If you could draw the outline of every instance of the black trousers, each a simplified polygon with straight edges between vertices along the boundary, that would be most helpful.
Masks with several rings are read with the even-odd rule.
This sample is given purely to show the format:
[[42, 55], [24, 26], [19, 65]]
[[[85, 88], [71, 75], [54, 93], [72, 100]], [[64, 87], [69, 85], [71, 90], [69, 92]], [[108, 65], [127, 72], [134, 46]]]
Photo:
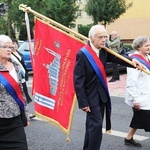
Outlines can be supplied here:
[[118, 64], [114, 63], [112, 64], [113, 66], [113, 71], [112, 78], [118, 80], [120, 75], [119, 74]]
[[105, 106], [104, 103], [99, 104], [101, 105], [91, 108], [90, 107], [91, 111], [92, 112], [88, 112], [86, 118], [86, 130], [84, 142], [83, 150], [100, 150], [101, 143], [102, 139], [102, 125], [104, 114], [104, 110]]

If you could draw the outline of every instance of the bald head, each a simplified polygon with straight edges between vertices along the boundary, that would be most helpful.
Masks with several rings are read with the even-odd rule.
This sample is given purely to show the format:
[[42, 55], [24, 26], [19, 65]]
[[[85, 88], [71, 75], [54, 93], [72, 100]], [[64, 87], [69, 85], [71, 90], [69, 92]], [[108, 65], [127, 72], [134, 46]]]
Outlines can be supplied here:
[[117, 35], [117, 31], [112, 31], [111, 34], [113, 34]]
[[112, 31], [110, 35], [111, 35], [111, 39], [113, 40], [114, 39], [118, 36], [116, 31]]

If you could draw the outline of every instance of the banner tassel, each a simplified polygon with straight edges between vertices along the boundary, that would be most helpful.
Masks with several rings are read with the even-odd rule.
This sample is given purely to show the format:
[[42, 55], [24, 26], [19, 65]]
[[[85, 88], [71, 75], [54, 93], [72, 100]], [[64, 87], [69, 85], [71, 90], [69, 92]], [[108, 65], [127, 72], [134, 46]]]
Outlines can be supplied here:
[[70, 142], [70, 140], [69, 136], [67, 136], [66, 141], [66, 142]]

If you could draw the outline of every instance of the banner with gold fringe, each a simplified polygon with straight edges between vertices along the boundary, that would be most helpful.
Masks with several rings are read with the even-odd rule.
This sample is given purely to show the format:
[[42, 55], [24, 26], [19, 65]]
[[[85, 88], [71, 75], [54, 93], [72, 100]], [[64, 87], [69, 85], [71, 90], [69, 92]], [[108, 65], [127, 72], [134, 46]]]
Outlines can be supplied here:
[[75, 105], [75, 93], [73, 83], [73, 71], [75, 63], [76, 54], [80, 48], [84, 45], [82, 42], [78, 41], [67, 34], [61, 30], [37, 18], [35, 20], [34, 50], [34, 61], [33, 65], [34, 69], [33, 80], [34, 93], [35, 109], [37, 116], [53, 123], [61, 129], [65, 133], [69, 134]]

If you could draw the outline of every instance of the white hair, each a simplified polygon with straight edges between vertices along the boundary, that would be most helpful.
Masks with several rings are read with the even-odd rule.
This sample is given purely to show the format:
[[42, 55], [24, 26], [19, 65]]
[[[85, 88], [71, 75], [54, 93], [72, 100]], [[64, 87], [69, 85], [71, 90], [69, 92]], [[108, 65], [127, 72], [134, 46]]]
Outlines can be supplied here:
[[11, 42], [12, 44], [12, 41], [9, 36], [5, 35], [0, 35], [0, 45], [4, 43]]
[[150, 38], [146, 36], [138, 36], [137, 38], [133, 40], [132, 47], [134, 50], [138, 50], [138, 48], [139, 48], [145, 43], [150, 40]]
[[94, 37], [96, 34], [96, 29], [105, 30], [106, 31], [105, 27], [103, 25], [100, 24], [92, 26], [90, 30], [89, 29], [89, 33], [88, 36], [90, 40], [90, 37], [94, 38]]

